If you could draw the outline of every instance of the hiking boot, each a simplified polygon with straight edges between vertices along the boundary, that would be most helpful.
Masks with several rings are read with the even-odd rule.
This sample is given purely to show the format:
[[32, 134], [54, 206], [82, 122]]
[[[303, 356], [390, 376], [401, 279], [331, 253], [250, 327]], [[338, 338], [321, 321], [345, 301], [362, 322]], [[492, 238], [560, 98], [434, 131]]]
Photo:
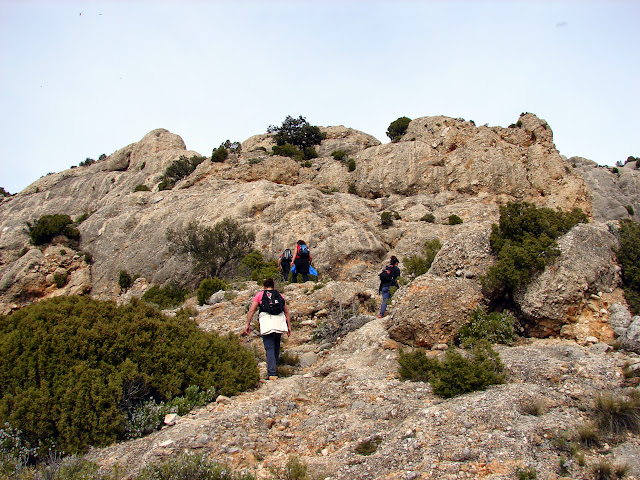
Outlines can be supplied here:
[[268, 380], [277, 380], [278, 378], [278, 376], [270, 376], [269, 375]]

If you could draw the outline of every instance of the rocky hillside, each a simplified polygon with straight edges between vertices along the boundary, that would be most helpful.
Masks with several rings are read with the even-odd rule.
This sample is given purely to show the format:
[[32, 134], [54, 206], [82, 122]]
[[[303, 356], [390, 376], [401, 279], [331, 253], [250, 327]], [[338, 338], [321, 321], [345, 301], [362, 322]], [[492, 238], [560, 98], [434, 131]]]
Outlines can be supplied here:
[[[512, 127], [490, 127], [444, 116], [413, 119], [400, 142], [383, 144], [370, 135], [345, 127], [321, 128], [328, 136], [317, 149], [319, 156], [308, 165], [270, 153], [274, 143], [271, 133], [252, 136], [222, 164], [205, 161], [171, 190], [158, 191], [163, 173], [175, 159], [194, 156], [179, 136], [160, 128], [94, 164], [47, 175], [14, 196], [0, 200], [0, 311], [6, 312], [42, 298], [79, 293], [121, 301], [140, 295], [152, 284], [196, 283], [189, 262], [169, 254], [166, 231], [197, 220], [208, 226], [229, 217], [255, 233], [255, 247], [271, 259], [301, 238], [310, 245], [321, 284], [289, 285], [284, 290], [299, 325], [288, 346], [304, 359], [299, 374], [205, 409], [152, 436], [92, 454], [103, 463], [130, 462], [190, 449], [203, 449], [259, 471], [295, 452], [336, 478], [512, 478], [516, 465], [533, 464], [550, 479], [562, 453], [549, 448], [560, 428], [572, 429], [589, 415], [587, 405], [596, 390], [620, 388], [624, 363], [636, 364], [640, 346], [640, 317], [630, 317], [619, 290], [620, 270], [614, 254], [616, 221], [625, 218], [640, 220], [640, 172], [630, 164], [615, 171], [581, 158], [564, 158], [556, 150], [550, 125], [532, 114], [523, 114]], [[560, 258], [513, 297], [529, 336], [543, 338], [500, 350], [509, 372], [508, 384], [445, 402], [431, 394], [429, 384], [400, 382], [397, 377], [397, 346], [423, 346], [438, 352], [448, 343], [473, 309], [485, 303], [478, 280], [495, 261], [488, 244], [491, 225], [499, 220], [499, 207], [512, 200], [565, 210], [580, 207], [593, 221], [577, 226], [559, 240]], [[399, 289], [386, 319], [374, 320], [377, 297], [377, 272], [390, 254], [402, 258], [419, 252], [425, 241], [436, 237], [443, 245], [429, 272]], [[64, 214], [87, 218], [79, 224], [80, 242], [78, 250], [56, 245], [41, 248], [30, 245], [26, 224], [46, 214]], [[250, 296], [259, 286], [251, 284], [233, 298], [198, 308], [197, 322], [206, 330], [240, 331]], [[311, 341], [314, 330], [347, 309], [359, 321], [324, 345]], [[617, 446], [609, 446], [598, 454], [609, 458], [638, 459], [640, 447], [635, 436]], [[522, 415], [518, 404], [531, 397], [542, 397], [549, 405], [549, 414], [533, 418]], [[352, 453], [355, 443], [377, 436], [383, 440], [377, 453], [369, 458]], [[118, 279], [121, 269], [140, 277], [126, 294], [121, 294]], [[356, 162], [353, 171], [330, 154], [340, 149]], [[381, 226], [381, 213], [392, 212], [395, 218], [389, 229]], [[68, 274], [67, 284], [56, 286], [54, 273]], [[616, 340], [626, 348], [617, 353], [606, 346]], [[464, 223], [449, 226], [449, 215], [458, 215]], [[134, 191], [142, 184], [150, 191]], [[423, 221], [427, 213], [436, 221]]]

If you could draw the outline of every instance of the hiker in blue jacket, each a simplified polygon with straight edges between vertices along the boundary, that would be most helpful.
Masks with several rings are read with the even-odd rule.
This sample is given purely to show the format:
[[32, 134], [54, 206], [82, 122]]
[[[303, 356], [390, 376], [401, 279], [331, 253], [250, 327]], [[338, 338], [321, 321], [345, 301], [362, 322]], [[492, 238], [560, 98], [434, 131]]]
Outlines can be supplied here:
[[393, 286], [399, 288], [397, 281], [397, 279], [400, 275], [400, 271], [398, 267], [399, 261], [396, 256], [390, 256], [390, 262], [379, 275], [380, 279], [379, 293], [382, 295], [382, 302], [378, 318], [384, 317], [388, 303], [391, 298], [391, 295], [389, 289]]

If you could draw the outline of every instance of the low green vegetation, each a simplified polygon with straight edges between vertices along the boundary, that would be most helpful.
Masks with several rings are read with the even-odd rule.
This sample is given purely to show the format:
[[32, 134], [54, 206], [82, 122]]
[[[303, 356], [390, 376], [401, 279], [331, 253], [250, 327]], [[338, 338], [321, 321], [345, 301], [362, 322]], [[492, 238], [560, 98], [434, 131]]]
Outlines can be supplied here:
[[406, 132], [411, 121], [411, 119], [407, 117], [399, 117], [388, 126], [386, 133], [392, 142], [398, 142]]
[[622, 276], [625, 298], [633, 315], [640, 315], [640, 224], [628, 219], [620, 221], [620, 228], [619, 232], [620, 242], [620, 247], [617, 251], [617, 258], [622, 270]]
[[142, 296], [142, 300], [150, 303], [161, 309], [169, 309], [179, 307], [189, 295], [189, 291], [176, 285], [169, 285], [162, 287], [153, 284]]
[[168, 318], [147, 303], [136, 301], [122, 306], [85, 297], [68, 296], [44, 300], [0, 318], [0, 423], [18, 437], [12, 445], [20, 445], [24, 456], [35, 459], [48, 451], [70, 453], [84, 452], [89, 445], [103, 446], [131, 436], [136, 432], [145, 433], [160, 426], [153, 420], [150, 427], [144, 419], [153, 418], [153, 405], [175, 402], [171, 407], [180, 409], [180, 404], [210, 400], [215, 395], [234, 395], [256, 385], [258, 381], [258, 371], [253, 353], [242, 346], [234, 335], [220, 336], [202, 331], [184, 313]]
[[69, 215], [63, 214], [53, 214], [51, 215], [43, 215], [38, 220], [33, 223], [27, 222], [30, 239], [34, 245], [43, 245], [52, 241], [54, 237], [61, 235], [67, 237], [69, 240], [76, 241], [80, 240], [80, 233], [74, 224]]
[[463, 220], [458, 216], [454, 214], [453, 214], [448, 217], [448, 224], [451, 225], [458, 225], [463, 223]]
[[267, 131], [274, 134], [273, 137], [278, 147], [288, 144], [295, 147], [304, 154], [305, 159], [314, 158], [307, 155], [312, 152], [306, 150], [320, 144], [326, 137], [319, 127], [310, 125], [304, 117], [300, 116], [296, 119], [288, 115], [280, 126], [269, 126]]
[[456, 337], [457, 342], [464, 345], [483, 339], [491, 343], [497, 343], [509, 345], [513, 343], [517, 336], [515, 328], [517, 322], [516, 318], [509, 314], [496, 312], [486, 313], [483, 309], [479, 308], [471, 313], [469, 321], [460, 328]]
[[510, 203], [500, 207], [500, 222], [492, 226], [490, 241], [491, 248], [497, 257], [497, 261], [482, 279], [483, 290], [488, 297], [495, 300], [500, 297], [511, 295], [514, 290], [530, 281], [536, 273], [543, 271], [546, 266], [554, 261], [560, 253], [555, 240], [577, 224], [589, 222], [587, 217], [579, 208], [568, 212], [546, 208], [540, 208], [528, 203]]
[[134, 192], [148, 191], [152, 191], [151, 190], [147, 185], [141, 184], [139, 184], [134, 187]]
[[212, 278], [207, 278], [201, 281], [196, 292], [197, 299], [199, 305], [203, 305], [209, 297], [215, 293], [221, 290], [228, 290], [229, 286], [227, 282], [217, 277]]
[[266, 278], [278, 278], [279, 274], [276, 260], [265, 260], [262, 253], [258, 250], [254, 250], [241, 260], [241, 266], [239, 270], [240, 277], [255, 281], [261, 283]]
[[480, 340], [470, 345], [467, 351], [459, 350], [453, 347], [448, 349], [443, 359], [439, 359], [428, 355], [424, 349], [417, 349], [407, 353], [400, 349], [398, 361], [400, 377], [407, 380], [429, 382], [435, 395], [448, 398], [479, 390], [483, 390], [492, 385], [504, 383], [503, 366], [498, 355], [487, 341]]
[[159, 190], [170, 190], [181, 180], [189, 175], [195, 170], [197, 166], [205, 160], [205, 157], [195, 155], [189, 158], [182, 156], [170, 164], [165, 171], [165, 172], [161, 179], [161, 182], [158, 187]]
[[403, 262], [406, 272], [409, 276], [416, 277], [427, 273], [438, 252], [443, 247], [439, 239], [436, 238], [425, 241], [420, 254], [410, 255], [404, 258]]

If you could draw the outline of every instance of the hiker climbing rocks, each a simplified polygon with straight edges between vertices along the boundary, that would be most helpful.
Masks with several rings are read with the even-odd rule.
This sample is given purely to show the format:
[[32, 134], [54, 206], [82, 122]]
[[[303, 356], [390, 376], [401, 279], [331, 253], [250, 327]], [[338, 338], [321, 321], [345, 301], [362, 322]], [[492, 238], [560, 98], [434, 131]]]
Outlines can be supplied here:
[[282, 273], [283, 279], [286, 283], [289, 279], [289, 275], [292, 261], [293, 261], [293, 256], [292, 251], [287, 247], [280, 256], [277, 264], [279, 269]]
[[255, 312], [259, 309], [259, 328], [266, 354], [268, 379], [273, 380], [277, 379], [277, 362], [279, 357], [281, 336], [283, 332], [291, 336], [291, 330], [290, 314], [286, 301], [282, 296], [275, 288], [275, 283], [273, 278], [267, 278], [263, 283], [264, 290], [257, 293], [254, 297], [251, 305], [247, 314], [245, 333], [251, 335], [251, 322]]
[[391, 256], [389, 264], [384, 267], [383, 271], [379, 274], [380, 280], [379, 292], [382, 296], [382, 302], [378, 318], [382, 318], [385, 314], [388, 303], [391, 298], [390, 287], [394, 286], [399, 289], [397, 279], [400, 275], [400, 271], [398, 267], [399, 261], [396, 256]]
[[292, 271], [294, 275], [293, 278], [294, 282], [297, 278], [297, 274], [301, 274], [303, 283], [304, 282], [308, 281], [308, 277], [312, 261], [312, 256], [307, 245], [303, 240], [299, 240], [297, 243], [293, 262], [295, 267]]

